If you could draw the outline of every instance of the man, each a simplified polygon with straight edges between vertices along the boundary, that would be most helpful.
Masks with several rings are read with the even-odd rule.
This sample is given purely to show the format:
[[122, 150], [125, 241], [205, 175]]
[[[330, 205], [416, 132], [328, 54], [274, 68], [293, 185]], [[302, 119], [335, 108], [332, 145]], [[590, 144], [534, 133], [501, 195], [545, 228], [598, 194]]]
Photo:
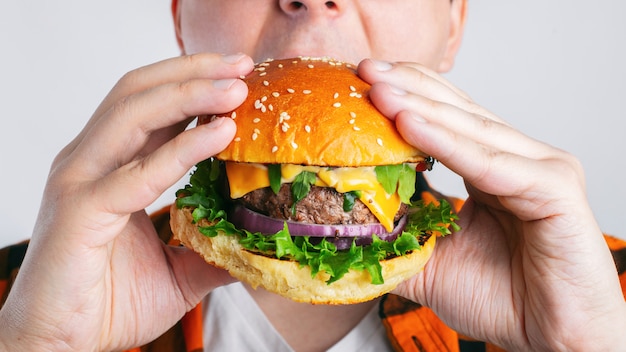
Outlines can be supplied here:
[[[611, 253], [586, 201], [582, 168], [571, 155], [525, 136], [480, 106], [437, 74], [451, 69], [462, 35], [466, 9], [466, 0], [405, 1], [305, 0], [179, 0], [172, 3], [177, 35], [184, 56], [140, 68], [122, 78], [98, 108], [83, 131], [58, 156], [53, 164], [33, 237], [23, 263], [0, 315], [0, 347], [9, 350], [116, 350], [146, 344], [163, 334], [210, 292], [233, 280], [225, 273], [204, 263], [201, 258], [185, 249], [165, 246], [157, 237], [153, 223], [142, 210], [198, 162], [222, 150], [234, 136], [235, 124], [222, 118], [206, 126], [185, 130], [191, 116], [227, 112], [242, 102], [247, 92], [239, 77], [251, 71], [253, 62], [270, 57], [327, 56], [359, 64], [358, 75], [372, 84], [371, 97], [377, 107], [394, 122], [405, 140], [435, 157], [466, 180], [469, 197], [459, 214], [462, 230], [441, 241], [424, 271], [399, 287], [395, 294], [428, 307], [454, 331], [510, 349], [615, 349], [623, 345], [626, 322], [626, 306]], [[339, 308], [297, 305], [260, 290], [248, 292], [287, 343], [296, 350], [330, 348], [357, 325], [377, 302]], [[206, 341], [222, 331], [205, 331]], [[304, 315], [308, 318], [295, 324], [291, 319]], [[277, 306], [294, 314], [278, 314]]]

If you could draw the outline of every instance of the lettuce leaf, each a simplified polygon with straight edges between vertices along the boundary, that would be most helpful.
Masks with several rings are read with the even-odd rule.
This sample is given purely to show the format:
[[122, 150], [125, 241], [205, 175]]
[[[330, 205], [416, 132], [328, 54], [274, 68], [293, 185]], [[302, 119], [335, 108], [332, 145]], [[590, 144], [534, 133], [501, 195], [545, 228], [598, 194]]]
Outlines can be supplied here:
[[296, 212], [296, 204], [307, 196], [311, 189], [311, 186], [315, 183], [316, 179], [316, 174], [312, 172], [308, 171], [301, 171], [295, 178], [291, 185], [291, 190], [293, 199], [292, 210], [293, 214], [297, 213]]
[[405, 164], [396, 165], [376, 166], [375, 170], [378, 182], [380, 182], [383, 187], [388, 194], [393, 194], [397, 191], [403, 203], [410, 204], [410, 200], [415, 192], [416, 171], [410, 165]]
[[268, 174], [270, 182], [270, 186], [272, 190], [275, 194], [278, 194], [280, 190], [281, 186], [281, 165], [279, 164], [269, 164], [267, 165], [268, 169]]

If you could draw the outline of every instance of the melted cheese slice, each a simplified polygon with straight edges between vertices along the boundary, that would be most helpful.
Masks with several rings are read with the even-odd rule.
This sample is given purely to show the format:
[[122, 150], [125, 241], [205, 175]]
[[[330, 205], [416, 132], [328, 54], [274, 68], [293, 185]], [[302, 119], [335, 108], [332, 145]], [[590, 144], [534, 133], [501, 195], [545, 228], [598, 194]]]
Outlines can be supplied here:
[[270, 185], [268, 169], [265, 165], [252, 163], [225, 162], [225, 166], [230, 189], [230, 196], [233, 200], [239, 198], [248, 193], [257, 189], [269, 187]]
[[388, 232], [392, 231], [394, 227], [394, 218], [400, 207], [401, 203], [400, 197], [397, 192], [391, 195], [387, 194], [381, 184], [379, 184], [376, 190], [370, 191], [362, 191], [360, 199], [378, 219]]
[[365, 167], [361, 168], [346, 168], [324, 169], [320, 170], [316, 175], [329, 186], [335, 188], [340, 193], [344, 193], [352, 191], [376, 190], [379, 184], [373, 167]]
[[[342, 193], [353, 191], [361, 191], [360, 199], [378, 219], [381, 224], [390, 232], [394, 226], [393, 220], [401, 204], [400, 196], [396, 193], [390, 195], [385, 192], [382, 186], [378, 181], [373, 167], [353, 168], [336, 168], [332, 169], [313, 166], [304, 166], [283, 164], [281, 168], [281, 183], [291, 183], [298, 174], [304, 171], [312, 172], [317, 174], [316, 186], [325, 187], [331, 187]], [[226, 171], [230, 187], [230, 196], [234, 199], [239, 198], [252, 191], [270, 186], [267, 166], [261, 164], [247, 163], [226, 162]]]

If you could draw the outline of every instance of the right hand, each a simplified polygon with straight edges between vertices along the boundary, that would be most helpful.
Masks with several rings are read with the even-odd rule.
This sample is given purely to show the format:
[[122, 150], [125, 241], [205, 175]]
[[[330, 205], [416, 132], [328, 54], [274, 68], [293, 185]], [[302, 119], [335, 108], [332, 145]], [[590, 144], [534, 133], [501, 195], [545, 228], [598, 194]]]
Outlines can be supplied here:
[[30, 245], [19, 275], [0, 314], [0, 345], [11, 346], [11, 350], [27, 349], [118, 350], [149, 342], [167, 330], [212, 289], [234, 280], [226, 273], [205, 263], [201, 257], [186, 249], [168, 247], [160, 241], [144, 209], [189, 171], [196, 163], [217, 153], [226, 147], [233, 138], [236, 128], [231, 119], [219, 119], [207, 125], [185, 130], [194, 115], [225, 113], [243, 102], [247, 94], [247, 86], [238, 78], [253, 70], [253, 60], [245, 55], [222, 56], [214, 54], [200, 54], [171, 59], [138, 69], [125, 75], [103, 101], [83, 130], [57, 157], [53, 163]]

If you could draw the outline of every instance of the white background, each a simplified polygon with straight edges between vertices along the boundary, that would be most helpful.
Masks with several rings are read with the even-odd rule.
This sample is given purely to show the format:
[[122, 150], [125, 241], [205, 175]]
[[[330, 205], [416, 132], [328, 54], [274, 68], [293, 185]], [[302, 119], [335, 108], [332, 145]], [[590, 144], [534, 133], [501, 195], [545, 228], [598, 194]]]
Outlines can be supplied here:
[[[620, 225], [623, 220], [621, 204], [626, 198], [626, 188], [622, 182], [623, 154], [626, 149], [624, 119], [626, 68], [626, 22], [622, 19], [626, 11], [626, 2], [614, 0], [569, 2], [538, 0], [520, 2], [493, 0], [471, 0], [469, 4], [469, 16], [465, 39], [455, 68], [447, 77], [481, 104], [502, 117], [527, 134], [567, 150], [579, 157], [586, 169], [589, 200], [604, 231], [626, 238], [626, 233]], [[123, 74], [131, 69], [178, 54], [169, 11], [169, 0], [113, 0], [102, 2], [71, 0], [59, 1], [4, 1], [0, 15], [0, 117], [0, 195], [0, 246], [30, 237], [49, 166], [56, 153], [78, 133], [100, 101]], [[464, 188], [459, 178], [438, 165], [429, 178], [435, 186], [449, 194], [464, 196]], [[173, 193], [167, 193], [158, 204], [164, 204], [173, 198]]]

